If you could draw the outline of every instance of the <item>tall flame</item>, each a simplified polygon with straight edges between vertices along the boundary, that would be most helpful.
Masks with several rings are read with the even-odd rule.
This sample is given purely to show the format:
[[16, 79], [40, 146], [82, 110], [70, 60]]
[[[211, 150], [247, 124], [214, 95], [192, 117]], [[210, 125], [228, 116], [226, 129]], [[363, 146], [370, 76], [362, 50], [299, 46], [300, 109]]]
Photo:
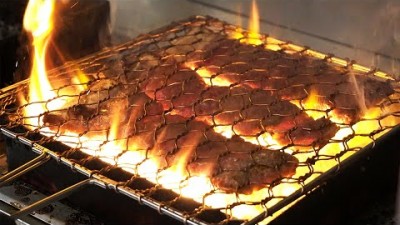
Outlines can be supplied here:
[[258, 7], [256, 1], [257, 0], [253, 0], [252, 3], [251, 11], [251, 15], [249, 23], [249, 37], [252, 38], [258, 38], [259, 32], [259, 26], [260, 28], [259, 20], [259, 16]]
[[240, 40], [240, 42], [247, 44], [255, 45], [259, 45], [263, 44], [263, 41], [259, 38], [261, 37], [260, 32], [260, 26], [259, 19], [260, 21], [258, 7], [256, 0], [252, 0], [250, 18], [249, 17], [248, 32], [246, 37], [243, 33], [243, 31], [240, 27], [241, 23], [241, 20], [239, 20], [239, 27], [229, 36], [234, 39]]
[[[33, 57], [33, 62], [31, 70], [29, 85], [29, 102], [44, 102], [56, 97], [49, 80], [47, 77], [45, 61], [46, 57], [46, 50], [54, 27], [53, 20], [55, 1], [53, 0], [30, 0], [27, 6], [23, 22], [24, 29], [32, 35]], [[37, 116], [46, 111], [46, 104], [42, 103], [43, 104], [33, 104], [25, 108], [25, 111], [29, 111], [29, 116], [33, 117]], [[38, 126], [42, 123], [36, 119], [28, 119], [24, 122], [34, 126]], [[26, 103], [26, 99], [22, 100]]]
[[259, 14], [258, 7], [256, 1], [257, 0], [253, 0], [252, 2], [251, 13], [249, 23], [249, 29], [248, 38], [246, 42], [247, 43], [249, 44], [258, 45], [262, 44], [262, 41], [259, 39], [260, 35], [259, 30], [260, 32]]
[[[28, 100], [20, 93], [20, 100], [22, 104], [27, 104], [23, 112], [25, 116], [24, 123], [30, 128], [41, 128], [43, 121], [40, 115], [47, 111], [60, 109], [66, 105], [70, 101], [57, 95], [47, 75], [46, 60], [48, 60], [47, 53], [51, 37], [54, 31], [55, 9], [56, 0], [29, 0], [25, 13], [23, 23], [24, 28], [30, 35], [32, 46], [32, 66], [30, 74]], [[90, 79], [78, 68], [71, 72], [71, 83], [75, 85], [75, 89], [63, 94], [69, 94], [82, 91], [87, 88], [86, 84]]]

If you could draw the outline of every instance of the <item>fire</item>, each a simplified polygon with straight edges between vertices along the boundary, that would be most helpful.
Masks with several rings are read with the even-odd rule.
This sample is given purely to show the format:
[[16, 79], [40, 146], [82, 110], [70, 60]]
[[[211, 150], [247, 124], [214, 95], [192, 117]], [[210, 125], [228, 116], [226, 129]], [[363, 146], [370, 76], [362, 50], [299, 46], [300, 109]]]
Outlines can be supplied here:
[[253, 0], [252, 3], [251, 12], [251, 16], [249, 22], [249, 31], [248, 36], [246, 42], [248, 44], [259, 45], [263, 43], [259, 38], [260, 38], [260, 34], [259, 32], [260, 28], [259, 19], [259, 14], [258, 7], [256, 1], [257, 0]]
[[[40, 0], [33, 0], [28, 3], [25, 14], [23, 24], [25, 29], [30, 32], [33, 38], [33, 62], [29, 84], [29, 102], [45, 102], [56, 97], [56, 94], [52, 91], [53, 89], [47, 77], [45, 61], [46, 57], [46, 51], [53, 28], [53, 18], [52, 18], [54, 10], [55, 2], [54, 0], [48, 0], [44, 1]], [[30, 116], [37, 116], [46, 111], [47, 105], [43, 103], [41, 104], [34, 104], [24, 109]], [[42, 122], [35, 119], [27, 119], [26, 123], [38, 127]], [[27, 102], [24, 98], [22, 101]], [[58, 107], [56, 103], [55, 107]], [[33, 115], [32, 112], [36, 112]]]
[[[83, 152], [95, 156], [108, 163], [118, 166], [127, 171], [179, 193], [185, 197], [189, 197], [212, 208], [224, 208], [228, 205], [232, 206], [227, 213], [237, 218], [244, 219], [251, 219], [266, 208], [275, 205], [282, 198], [275, 198], [265, 203], [242, 205], [235, 203], [242, 202], [250, 203], [263, 202], [272, 193], [276, 196], [288, 196], [297, 190], [302, 188], [300, 184], [293, 183], [286, 179], [279, 185], [256, 190], [249, 194], [230, 194], [219, 192], [214, 188], [210, 180], [206, 175], [208, 171], [204, 171], [203, 175], [189, 176], [186, 167], [194, 149], [201, 137], [193, 137], [187, 148], [178, 153], [167, 168], [160, 162], [164, 160], [155, 155], [149, 155], [147, 149], [141, 149], [137, 143], [129, 143], [127, 139], [118, 139], [121, 124], [126, 120], [119, 112], [124, 110], [118, 107], [112, 109], [111, 114], [110, 128], [107, 133], [90, 133], [80, 134], [71, 132], [62, 134], [56, 134], [48, 128], [42, 128], [43, 123], [40, 115], [47, 111], [61, 109], [73, 101], [57, 96], [47, 76], [45, 63], [48, 44], [54, 26], [53, 19], [55, 0], [30, 0], [24, 19], [24, 28], [31, 33], [33, 38], [34, 59], [29, 86], [29, 99], [21, 98], [22, 104], [27, 104], [24, 108], [25, 123], [40, 129], [42, 133], [73, 147], [80, 148]], [[348, 148], [363, 147], [371, 142], [370, 138], [362, 135], [365, 130], [369, 131], [377, 129], [384, 123], [385, 126], [392, 126], [400, 122], [388, 117], [381, 125], [376, 118], [383, 114], [382, 109], [373, 108], [366, 110], [363, 121], [350, 126], [342, 126], [333, 139], [337, 141], [328, 144], [319, 150], [320, 155], [335, 155], [345, 150], [344, 144], [338, 142], [354, 136], [346, 142]], [[259, 45], [263, 43], [259, 30], [259, 21], [258, 8], [255, 0], [253, 0], [250, 24], [250, 30], [246, 36], [239, 27], [231, 38], [239, 40], [246, 44]], [[304, 107], [309, 115], [314, 118], [321, 118], [329, 107], [321, 101], [316, 90], [311, 90], [307, 98], [297, 103], [298, 107]], [[185, 63], [186, 67], [196, 72], [208, 86], [230, 86], [229, 81], [220, 78], [212, 72], [212, 68], [204, 67], [199, 67], [194, 63]], [[272, 149], [282, 149], [270, 134], [264, 133], [256, 137], [241, 137], [246, 141]], [[79, 93], [87, 89], [88, 78], [81, 70], [76, 69], [71, 78], [71, 82], [75, 87], [73, 94]], [[318, 160], [313, 168], [317, 172], [324, 172], [338, 164], [335, 158], [327, 160]], [[235, 134], [231, 125], [213, 127], [214, 131], [228, 138], [232, 138]], [[312, 150], [296, 155], [300, 162], [305, 162], [316, 155]], [[298, 167], [294, 178], [299, 178], [310, 172], [308, 166]], [[128, 119], [127, 126], [137, 119], [139, 112], [132, 112]], [[267, 49], [276, 49], [280, 42], [268, 41]], [[316, 173], [304, 183], [308, 183], [321, 174]], [[345, 154], [345, 159], [356, 151], [350, 151]], [[294, 149], [285, 149], [286, 152], [293, 153]], [[137, 102], [137, 105], [143, 105], [145, 100]]]
[[76, 88], [78, 92], [84, 91], [87, 90], [87, 84], [90, 80], [88, 76], [82, 72], [79, 68], [77, 68], [75, 73], [76, 73], [71, 79], [72, 84], [76, 85]]
[[[40, 128], [43, 124], [43, 119], [41, 116], [44, 112], [61, 109], [73, 101], [65, 97], [63, 98], [57, 97], [60, 93], [56, 93], [47, 75], [46, 60], [50, 60], [46, 56], [47, 51], [54, 29], [55, 0], [29, 0], [24, 16], [23, 25], [24, 29], [31, 35], [32, 43], [32, 53], [33, 51], [31, 74], [30, 72], [28, 99], [20, 93], [19, 100], [23, 105], [28, 104], [24, 109], [24, 115], [28, 115], [24, 120], [25, 125], [32, 129]], [[83, 91], [87, 88], [85, 84], [90, 80], [88, 78], [81, 70], [77, 69], [77, 72], [71, 76], [71, 82], [76, 85], [76, 90], [68, 90], [62, 93], [64, 95], [72, 94], [76, 91]]]
[[[308, 115], [314, 119], [317, 119], [325, 116], [326, 115], [325, 111], [331, 108], [328, 105], [323, 103], [322, 98], [323, 97], [319, 96], [317, 91], [313, 89], [312, 88], [310, 92], [307, 97], [307, 98], [302, 101], [302, 106], [304, 107], [305, 111]], [[291, 102], [299, 106], [297, 103], [299, 102]]]
[[264, 43], [263, 42], [260, 38], [261, 37], [260, 32], [259, 13], [258, 6], [256, 0], [252, 0], [250, 18], [249, 17], [248, 29], [248, 33], [244, 34], [242, 28], [241, 30], [240, 26], [229, 36], [233, 39], [241, 40], [239, 41], [246, 44], [256, 45], [260, 45]]

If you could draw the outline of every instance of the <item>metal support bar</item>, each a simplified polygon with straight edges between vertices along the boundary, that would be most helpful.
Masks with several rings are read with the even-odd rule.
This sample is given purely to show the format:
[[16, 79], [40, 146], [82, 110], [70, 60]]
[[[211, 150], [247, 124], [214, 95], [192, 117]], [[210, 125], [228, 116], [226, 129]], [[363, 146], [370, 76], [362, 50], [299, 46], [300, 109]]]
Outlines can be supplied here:
[[30, 205], [11, 215], [12, 220], [13, 219], [17, 219], [21, 217], [25, 216], [31, 213], [36, 210], [40, 209], [48, 205], [53, 202], [60, 200], [68, 196], [74, 192], [87, 185], [92, 183], [92, 179], [87, 179], [82, 181], [64, 189], [54, 194], [36, 202], [31, 205]]
[[50, 158], [49, 154], [43, 153], [41, 155], [28, 162], [21, 166], [0, 177], [0, 187], [2, 187], [18, 178], [23, 175], [43, 164], [47, 162]]

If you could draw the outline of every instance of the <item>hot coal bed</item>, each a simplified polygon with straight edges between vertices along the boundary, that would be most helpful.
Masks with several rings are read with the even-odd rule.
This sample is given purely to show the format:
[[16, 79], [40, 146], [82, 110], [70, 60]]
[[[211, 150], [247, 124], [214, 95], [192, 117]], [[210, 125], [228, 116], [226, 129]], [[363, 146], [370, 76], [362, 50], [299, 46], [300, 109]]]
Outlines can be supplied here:
[[[270, 223], [342, 222], [361, 212], [365, 202], [378, 200], [381, 192], [395, 192], [399, 159], [396, 147], [397, 124], [399, 97], [397, 81], [384, 73], [360, 66], [349, 60], [343, 60], [266, 36], [253, 37], [236, 27], [210, 17], [194, 17], [173, 24], [137, 38], [130, 42], [98, 53], [50, 71], [50, 80], [57, 85], [57, 97], [41, 104], [50, 105], [56, 98], [71, 98], [74, 104], [58, 110], [48, 110], [32, 119], [44, 121], [40, 127], [28, 123], [24, 110], [37, 103], [21, 103], [17, 98], [21, 94], [26, 96], [27, 82], [21, 82], [1, 90], [1, 129], [5, 138], [10, 169], [14, 169], [41, 155], [31, 165], [34, 171], [24, 178], [47, 193], [56, 193], [54, 200], [70, 194], [67, 200], [108, 221], [123, 223], [153, 224], [161, 222], [174, 224], [170, 217], [189, 224], [253, 224], [263, 220], [291, 204], [296, 203]], [[147, 159], [157, 160], [159, 174], [179, 163], [184, 158], [185, 182], [198, 175], [207, 175], [213, 187], [200, 201], [194, 201], [181, 193], [164, 188], [158, 183], [145, 178], [138, 170]], [[238, 218], [231, 212], [240, 205], [249, 206], [262, 205], [265, 211], [248, 219]], [[239, 195], [238, 200], [219, 207], [210, 207], [206, 197], [219, 193]], [[100, 136], [108, 136], [95, 150], [85, 147], [85, 136]], [[85, 84], [71, 84], [67, 77], [79, 70], [91, 78]], [[355, 124], [376, 121], [374, 127], [366, 133], [356, 133]], [[131, 144], [143, 159], [129, 166], [124, 158], [132, 153]], [[263, 189], [267, 191], [257, 201], [241, 200], [246, 194]], [[116, 150], [111, 156], [106, 154], [104, 148], [115, 141], [128, 147]], [[362, 112], [372, 108], [378, 108], [385, 112], [371, 118], [362, 118]], [[110, 121], [117, 111], [120, 118], [113, 139], [109, 138], [112, 129]], [[361, 147], [351, 141], [361, 137], [370, 139], [371, 145]], [[276, 190], [282, 186], [295, 186], [295, 190], [286, 196]], [[309, 109], [310, 93], [315, 93], [319, 107]], [[340, 129], [353, 130], [341, 140], [333, 138]], [[61, 139], [69, 132], [80, 134], [78, 139]], [[327, 170], [319, 172], [319, 163], [332, 162]], [[323, 150], [330, 145], [340, 145], [342, 149], [331, 151]], [[359, 86], [362, 90], [362, 105], [359, 100]], [[169, 217], [153, 216], [156, 211]], [[85, 89], [70, 95], [69, 90]], [[57, 192], [70, 187], [65, 193]], [[325, 116], [313, 117], [316, 113]], [[13, 217], [25, 214], [28, 210]]]

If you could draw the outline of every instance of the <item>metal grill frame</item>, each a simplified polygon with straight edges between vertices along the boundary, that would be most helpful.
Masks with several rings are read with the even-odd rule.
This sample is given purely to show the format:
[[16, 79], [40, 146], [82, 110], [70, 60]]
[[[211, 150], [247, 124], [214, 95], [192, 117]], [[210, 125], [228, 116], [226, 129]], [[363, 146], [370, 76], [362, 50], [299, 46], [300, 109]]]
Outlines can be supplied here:
[[[176, 210], [140, 193], [135, 192], [133, 189], [120, 185], [115, 181], [75, 163], [67, 158], [63, 157], [50, 149], [46, 148], [27, 138], [9, 130], [3, 127], [1, 129], [2, 134], [9, 138], [13, 139], [32, 149], [32, 151], [39, 155], [39, 160], [46, 156], [48, 156], [54, 160], [69, 167], [74, 171], [77, 171], [89, 179], [77, 185], [79, 187], [85, 185], [95, 185], [105, 189], [111, 189], [128, 197], [135, 200], [141, 204], [146, 205], [158, 211], [159, 213], [164, 214], [176, 219], [181, 222], [192, 225], [199, 224], [204, 225], [208, 224], [201, 220], [192, 217], [188, 217], [182, 212]], [[376, 144], [372, 139], [372, 143], [355, 153], [343, 162], [339, 160], [338, 164], [309, 183], [303, 186], [303, 187], [265, 211], [252, 219], [243, 223], [247, 225], [255, 224], [261, 221], [294, 202], [301, 197], [319, 187], [319, 185], [335, 176], [338, 169], [351, 165], [353, 161], [363, 157], [371, 150], [372, 150]], [[276, 40], [281, 47], [299, 52], [306, 51], [311, 55], [317, 58], [330, 58], [332, 63], [342, 66], [346, 66], [355, 68], [368, 74], [371, 74], [393, 80], [393, 78], [385, 73], [358, 65], [354, 61], [337, 58], [332, 55], [328, 55], [311, 50], [307, 47], [302, 47], [286, 42]], [[0, 90], [0, 99], [6, 98], [19, 90], [29, 80], [25, 80]], [[101, 54], [95, 54], [75, 62], [68, 63], [62, 67], [67, 67], [76, 63], [86, 63], [96, 57], [101, 57]], [[14, 218], [30, 212], [39, 206], [21, 210]], [[117, 51], [132, 43], [128, 43], [104, 51], [104, 52]], [[399, 130], [394, 128], [378, 139], [377, 142], [385, 137]], [[65, 197], [64, 192], [45, 202], [50, 202], [61, 197]], [[194, 17], [179, 23], [185, 23], [197, 18], [207, 19], [210, 17]], [[75, 188], [67, 190], [68, 193], [75, 190]], [[145, 35], [139, 39], [143, 40], [147, 37]], [[28, 168], [34, 169], [34, 167], [27, 165]], [[35, 161], [33, 164], [37, 166]]]

